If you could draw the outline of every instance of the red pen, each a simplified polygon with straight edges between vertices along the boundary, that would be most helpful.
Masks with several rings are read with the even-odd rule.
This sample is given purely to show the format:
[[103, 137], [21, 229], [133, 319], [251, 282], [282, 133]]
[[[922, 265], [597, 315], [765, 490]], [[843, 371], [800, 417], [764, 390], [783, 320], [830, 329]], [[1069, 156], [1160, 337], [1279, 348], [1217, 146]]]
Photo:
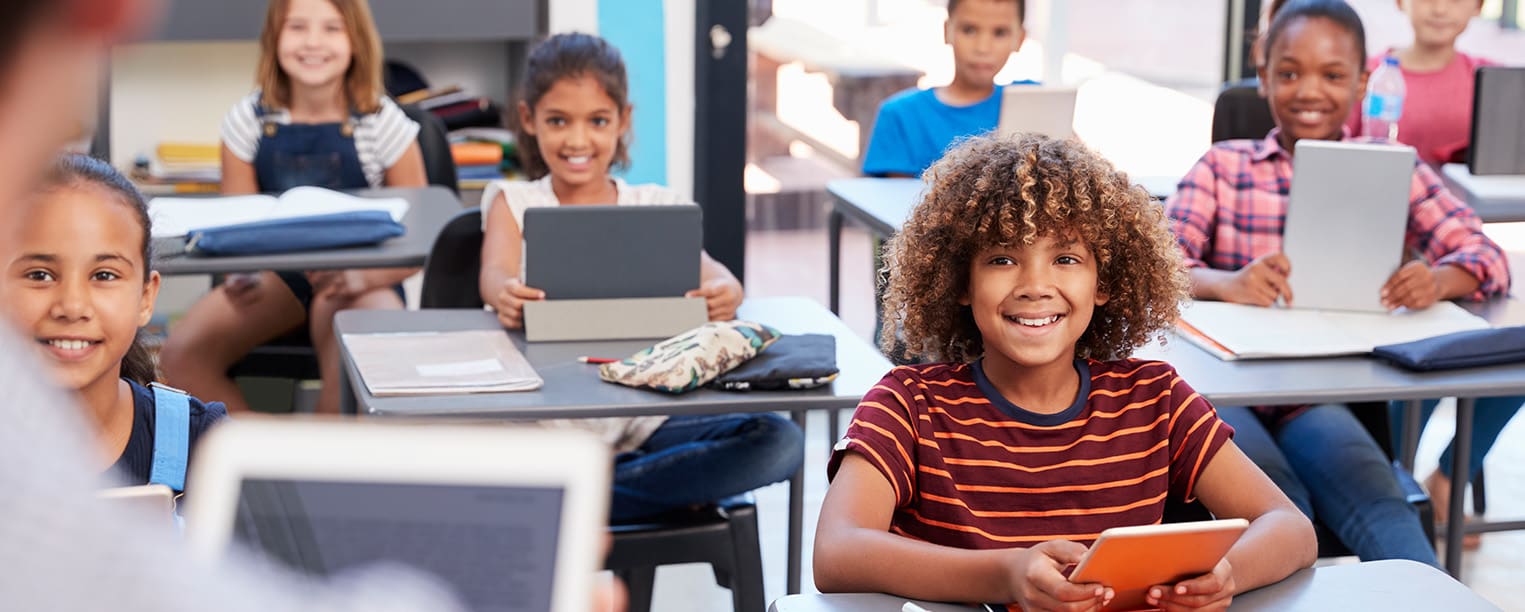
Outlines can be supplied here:
[[592, 364], [599, 364], [614, 363], [620, 361], [619, 359], [604, 358], [584, 356], [581, 356], [576, 359], [581, 363]]

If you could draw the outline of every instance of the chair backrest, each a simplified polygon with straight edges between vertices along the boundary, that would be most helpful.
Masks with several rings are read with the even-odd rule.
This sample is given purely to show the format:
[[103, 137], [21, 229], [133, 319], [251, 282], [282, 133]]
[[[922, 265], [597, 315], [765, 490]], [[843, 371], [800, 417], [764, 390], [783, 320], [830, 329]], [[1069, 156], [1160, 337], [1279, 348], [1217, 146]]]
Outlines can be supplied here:
[[462, 210], [444, 226], [436, 238], [426, 261], [421, 290], [420, 308], [479, 308], [483, 306], [478, 287], [483, 238], [481, 214], [479, 209]]
[[1221, 90], [1215, 102], [1212, 123], [1212, 143], [1235, 139], [1260, 139], [1265, 137], [1275, 126], [1267, 100], [1259, 95], [1258, 79], [1250, 79], [1244, 81], [1228, 84]]
[[457, 170], [451, 152], [446, 129], [442, 121], [434, 114], [410, 104], [401, 104], [400, 107], [406, 115], [421, 126], [417, 137], [424, 163], [428, 184], [446, 187], [459, 196]]

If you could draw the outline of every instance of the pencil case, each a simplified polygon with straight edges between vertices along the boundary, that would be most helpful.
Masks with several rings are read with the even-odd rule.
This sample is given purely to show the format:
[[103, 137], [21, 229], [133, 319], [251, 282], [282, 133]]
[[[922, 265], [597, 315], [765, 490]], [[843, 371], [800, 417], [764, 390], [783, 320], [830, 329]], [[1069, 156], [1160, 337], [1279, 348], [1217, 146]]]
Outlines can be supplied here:
[[633, 387], [642, 387], [675, 394], [685, 392], [702, 386], [752, 358], [775, 342], [780, 336], [778, 331], [768, 326], [746, 321], [710, 322], [660, 342], [618, 362], [603, 364], [598, 371], [601, 380]]
[[364, 210], [311, 216], [286, 218], [215, 227], [190, 232], [187, 236], [186, 252], [205, 255], [253, 255], [316, 250], [372, 244], [405, 234], [405, 228], [391, 217], [388, 212], [379, 210]]
[[1372, 349], [1375, 356], [1407, 369], [1417, 371], [1429, 371], [1505, 364], [1525, 361], [1525, 326], [1517, 326], [1460, 332], [1410, 342], [1379, 346]]
[[839, 372], [836, 363], [836, 345], [834, 336], [822, 334], [784, 335], [761, 353], [737, 367], [719, 376], [711, 385], [721, 390], [738, 391], [807, 389], [823, 386], [835, 380]]

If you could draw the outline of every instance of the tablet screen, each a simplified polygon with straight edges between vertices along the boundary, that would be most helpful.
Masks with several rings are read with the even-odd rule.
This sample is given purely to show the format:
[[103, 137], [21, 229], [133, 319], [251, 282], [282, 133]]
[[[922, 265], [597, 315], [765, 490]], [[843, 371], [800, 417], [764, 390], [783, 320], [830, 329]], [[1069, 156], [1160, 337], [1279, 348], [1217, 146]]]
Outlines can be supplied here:
[[455, 589], [459, 597], [475, 611], [536, 612], [550, 609], [557, 544], [564, 490], [554, 487], [469, 485], [245, 479], [241, 485], [234, 527], [234, 538], [300, 571], [322, 577], [378, 561], [399, 562], [432, 574]]

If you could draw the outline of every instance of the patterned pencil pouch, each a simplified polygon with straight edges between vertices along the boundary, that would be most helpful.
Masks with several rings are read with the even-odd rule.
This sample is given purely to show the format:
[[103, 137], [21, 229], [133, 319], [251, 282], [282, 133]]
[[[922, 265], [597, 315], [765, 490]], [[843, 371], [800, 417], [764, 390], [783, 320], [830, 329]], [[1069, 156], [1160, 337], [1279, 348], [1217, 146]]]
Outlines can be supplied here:
[[702, 386], [750, 359], [776, 341], [781, 335], [776, 329], [756, 323], [743, 321], [709, 322], [659, 343], [623, 360], [602, 365], [598, 371], [601, 380], [633, 387], [644, 387], [675, 394], [685, 392]]

